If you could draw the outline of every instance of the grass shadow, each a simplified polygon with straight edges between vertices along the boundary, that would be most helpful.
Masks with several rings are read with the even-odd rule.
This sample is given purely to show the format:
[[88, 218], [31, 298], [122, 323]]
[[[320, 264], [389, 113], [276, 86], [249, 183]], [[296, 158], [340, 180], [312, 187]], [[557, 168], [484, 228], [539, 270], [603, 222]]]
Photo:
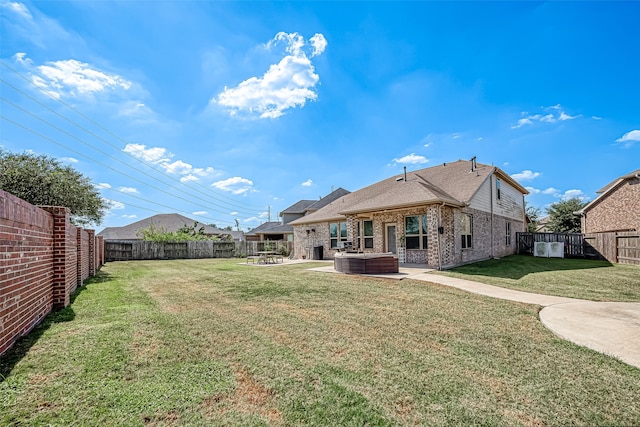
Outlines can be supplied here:
[[75, 300], [91, 283], [109, 281], [111, 277], [106, 273], [98, 272], [95, 276], [85, 281], [84, 285], [77, 288], [70, 298], [70, 304], [65, 308], [51, 312], [37, 325], [27, 334], [17, 339], [13, 346], [0, 356], [0, 382], [3, 382], [11, 373], [17, 363], [24, 358], [29, 351], [38, 341], [43, 334], [54, 324], [69, 322], [75, 320], [75, 313], [73, 309], [73, 304]]
[[607, 261], [569, 258], [544, 258], [525, 255], [512, 255], [507, 257], [498, 259], [492, 259], [454, 268], [448, 271], [468, 275], [496, 277], [517, 280], [534, 273], [557, 271], [579, 270], [609, 267], [614, 265]]

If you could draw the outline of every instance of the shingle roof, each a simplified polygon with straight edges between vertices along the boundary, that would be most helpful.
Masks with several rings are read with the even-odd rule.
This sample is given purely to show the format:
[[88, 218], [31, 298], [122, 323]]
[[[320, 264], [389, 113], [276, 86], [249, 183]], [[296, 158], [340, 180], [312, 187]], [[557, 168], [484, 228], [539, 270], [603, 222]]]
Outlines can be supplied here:
[[317, 202], [316, 200], [301, 200], [299, 201], [280, 212], [280, 217], [284, 214], [304, 214], [309, 206], [310, 206]]
[[339, 188], [331, 192], [331, 193], [317, 201], [314, 201], [314, 203], [307, 207], [306, 211], [310, 211], [311, 212], [316, 211], [320, 209], [345, 195], [350, 193], [349, 191], [341, 187]]
[[101, 231], [98, 235], [104, 237], [105, 240], [118, 240], [141, 239], [137, 234], [138, 230], [146, 228], [153, 224], [155, 226], [160, 227], [169, 232], [174, 232], [185, 226], [191, 227], [196, 223], [196, 229], [203, 227], [204, 234], [211, 235], [231, 234], [236, 240], [239, 239], [238, 232], [234, 232], [218, 229], [179, 214], [174, 213], [172, 214], [161, 214], [155, 215], [122, 227], [108, 227]]
[[275, 222], [266, 222], [251, 230], [246, 235], [267, 234], [276, 234], [293, 233], [293, 227], [288, 224], [283, 224], [279, 222]]
[[342, 219], [345, 214], [351, 214], [373, 212], [388, 209], [403, 208], [431, 203], [445, 203], [455, 206], [463, 206], [468, 203], [480, 187], [491, 174], [495, 173], [525, 194], [529, 192], [498, 168], [478, 163], [476, 168], [471, 172], [471, 162], [462, 160], [406, 173], [406, 182], [403, 174], [391, 177], [344, 196], [329, 204], [316, 212], [291, 222], [292, 225], [296, 225]]

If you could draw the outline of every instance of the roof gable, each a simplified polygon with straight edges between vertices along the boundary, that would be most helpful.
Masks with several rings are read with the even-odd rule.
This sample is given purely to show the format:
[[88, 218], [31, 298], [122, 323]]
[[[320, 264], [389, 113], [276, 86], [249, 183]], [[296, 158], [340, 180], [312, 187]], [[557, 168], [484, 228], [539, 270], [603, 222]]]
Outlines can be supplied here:
[[404, 208], [423, 204], [436, 203], [444, 203], [455, 206], [463, 206], [468, 203], [488, 178], [495, 173], [525, 195], [529, 192], [497, 167], [477, 163], [472, 169], [472, 162], [459, 160], [455, 162], [444, 164], [407, 173], [391, 177], [343, 196], [316, 212], [291, 222], [293, 225], [334, 220], [339, 220], [349, 214], [373, 212], [388, 209]]
[[611, 193], [622, 184], [629, 180], [634, 179], [640, 179], [640, 168], [630, 173], [622, 176], [616, 179], [605, 186], [596, 192], [600, 195], [586, 205], [580, 210], [576, 213], [581, 214], [587, 212], [594, 207], [603, 200]]

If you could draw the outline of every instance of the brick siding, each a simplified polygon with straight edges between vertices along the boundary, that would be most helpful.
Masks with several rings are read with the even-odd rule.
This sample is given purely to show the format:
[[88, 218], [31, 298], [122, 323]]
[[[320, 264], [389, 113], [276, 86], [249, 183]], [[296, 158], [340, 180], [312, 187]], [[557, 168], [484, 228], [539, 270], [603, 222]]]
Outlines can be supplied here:
[[[396, 237], [398, 248], [401, 244], [401, 238], [405, 233], [405, 215], [427, 215], [427, 249], [406, 250], [406, 263], [425, 264], [431, 268], [450, 267], [493, 257], [501, 257], [516, 253], [517, 247], [515, 237], [517, 232], [525, 231], [525, 223], [493, 214], [493, 222], [489, 213], [469, 208], [462, 209], [436, 205], [429, 205], [424, 207], [388, 212], [372, 213], [370, 219], [373, 223], [373, 248], [367, 249], [360, 248], [366, 253], [378, 253], [385, 252], [386, 224], [396, 225]], [[332, 259], [337, 251], [330, 248], [329, 222], [294, 226], [294, 237], [295, 253], [298, 259], [303, 254], [313, 256], [312, 246], [323, 246], [324, 259]], [[460, 237], [460, 223], [463, 212], [473, 216], [473, 248], [463, 249]], [[357, 222], [363, 220], [350, 215], [346, 220], [347, 224], [347, 240], [357, 246]], [[506, 244], [506, 222], [511, 222], [511, 245]], [[443, 234], [439, 234], [438, 225], [443, 226]]]
[[634, 231], [640, 231], [640, 179], [636, 178], [632, 178], [625, 181], [618, 186], [599, 200], [583, 214], [582, 221], [582, 233], [592, 233], [633, 230]]
[[[53, 309], [62, 308], [69, 304], [71, 294], [79, 284], [78, 278], [89, 274], [90, 268], [89, 255], [91, 246], [98, 247], [99, 252], [102, 239], [94, 239], [93, 245], [89, 236], [94, 235], [92, 231], [78, 229], [69, 222], [69, 209], [60, 207], [36, 207], [0, 189], [0, 354], [8, 350], [19, 337], [26, 334], [46, 316]], [[102, 265], [103, 261], [96, 257], [95, 269]]]

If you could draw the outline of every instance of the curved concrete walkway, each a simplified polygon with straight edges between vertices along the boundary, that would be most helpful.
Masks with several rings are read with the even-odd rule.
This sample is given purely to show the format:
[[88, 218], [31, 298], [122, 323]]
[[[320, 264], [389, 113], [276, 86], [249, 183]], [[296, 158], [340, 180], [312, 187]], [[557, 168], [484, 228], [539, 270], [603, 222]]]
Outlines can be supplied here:
[[491, 297], [531, 304], [540, 305], [544, 307], [539, 314], [540, 319], [544, 325], [560, 337], [574, 343], [617, 358], [630, 365], [640, 368], [640, 303], [624, 302], [598, 302], [562, 297], [558, 297], [512, 290], [467, 280], [427, 273], [409, 275], [408, 278], [436, 283]]
[[[375, 275], [371, 276], [398, 280], [407, 279], [419, 280], [453, 287], [470, 292], [496, 298], [542, 306], [539, 317], [543, 324], [561, 338], [616, 358], [630, 365], [640, 368], [640, 303], [622, 302], [599, 302], [518, 291], [468, 280], [433, 274], [433, 270], [426, 267], [410, 267], [400, 266], [400, 273]], [[310, 269], [316, 271], [337, 273], [332, 264]]]

